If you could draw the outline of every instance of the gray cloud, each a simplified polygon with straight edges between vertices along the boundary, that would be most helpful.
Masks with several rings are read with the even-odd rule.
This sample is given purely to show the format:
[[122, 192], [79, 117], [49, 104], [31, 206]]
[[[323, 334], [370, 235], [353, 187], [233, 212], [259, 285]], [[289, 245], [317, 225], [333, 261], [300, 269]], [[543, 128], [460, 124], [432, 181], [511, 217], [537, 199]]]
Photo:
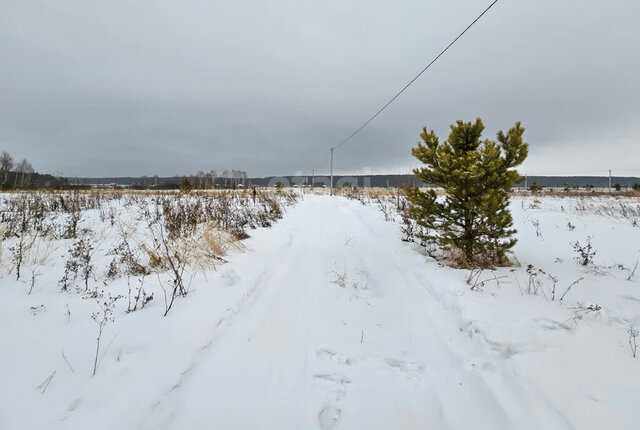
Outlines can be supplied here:
[[[5, 0], [0, 18], [0, 145], [17, 157], [28, 157], [38, 170], [79, 176], [176, 174], [203, 170], [237, 168], [255, 175], [285, 174], [327, 168], [326, 151], [353, 131], [402, 86], [487, 5], [479, 0], [398, 1], [378, 0], [189, 1]], [[640, 41], [640, 4], [631, 0], [610, 2], [545, 0], [536, 2], [499, 2], [476, 27], [372, 124], [336, 153], [336, 169], [345, 172], [398, 172], [415, 164], [409, 153], [424, 125], [446, 136], [449, 124], [458, 119], [484, 118], [488, 137], [520, 120], [525, 126], [531, 154], [523, 169], [535, 174], [556, 174], [605, 169], [635, 169], [640, 155], [640, 57], [634, 52]]]

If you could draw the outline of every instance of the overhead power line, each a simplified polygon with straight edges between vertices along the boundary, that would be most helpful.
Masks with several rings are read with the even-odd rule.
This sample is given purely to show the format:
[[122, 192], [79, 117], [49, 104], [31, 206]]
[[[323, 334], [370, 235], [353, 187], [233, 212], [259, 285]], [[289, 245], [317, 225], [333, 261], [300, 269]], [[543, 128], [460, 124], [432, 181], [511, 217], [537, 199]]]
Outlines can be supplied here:
[[336, 149], [343, 145], [356, 135], [369, 124], [379, 115], [392, 103], [427, 70], [446, 52], [472, 27], [499, 1], [495, 0], [479, 15], [451, 42], [426, 66], [397, 93], [371, 117], [349, 136], [333, 147], [333, 149]]

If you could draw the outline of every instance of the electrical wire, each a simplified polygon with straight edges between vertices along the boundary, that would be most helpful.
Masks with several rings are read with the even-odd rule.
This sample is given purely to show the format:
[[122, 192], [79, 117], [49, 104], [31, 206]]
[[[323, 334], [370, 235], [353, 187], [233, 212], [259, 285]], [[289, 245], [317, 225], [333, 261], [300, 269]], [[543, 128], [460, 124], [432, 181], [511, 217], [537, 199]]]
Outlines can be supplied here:
[[356, 135], [369, 124], [379, 115], [392, 103], [407, 89], [425, 72], [443, 55], [472, 27], [498, 2], [498, 0], [494, 0], [489, 6], [485, 8], [481, 14], [480, 14], [451, 42], [426, 66], [416, 75], [398, 92], [384, 105], [372, 116], [350, 135], [335, 146], [334, 149], [336, 149], [343, 145]]

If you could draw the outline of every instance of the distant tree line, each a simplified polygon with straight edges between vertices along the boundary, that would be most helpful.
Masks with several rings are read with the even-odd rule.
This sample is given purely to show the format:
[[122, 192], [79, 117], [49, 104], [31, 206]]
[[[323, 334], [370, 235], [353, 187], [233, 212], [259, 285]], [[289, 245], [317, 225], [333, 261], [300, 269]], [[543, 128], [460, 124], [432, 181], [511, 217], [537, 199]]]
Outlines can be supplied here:
[[193, 189], [205, 189], [214, 187], [235, 188], [242, 186], [248, 186], [248, 175], [246, 171], [238, 170], [224, 170], [220, 176], [215, 169], [208, 172], [199, 171], [194, 175], [189, 175], [183, 176], [177, 175], [169, 179], [160, 177], [156, 175], [151, 177], [147, 176], [142, 176], [136, 185], [145, 188], [153, 187], [164, 188], [176, 188], [183, 185], [185, 178]]
[[6, 151], [0, 152], [0, 190], [25, 189], [48, 188], [63, 188], [68, 186], [68, 181], [65, 179], [46, 174], [41, 174], [37, 173], [29, 161], [25, 158], [18, 162]]
[[6, 151], [2, 151], [0, 155], [0, 174], [2, 178], [2, 189], [11, 188], [20, 188], [28, 186], [35, 171], [29, 161], [25, 158], [18, 163], [15, 162], [13, 157]]

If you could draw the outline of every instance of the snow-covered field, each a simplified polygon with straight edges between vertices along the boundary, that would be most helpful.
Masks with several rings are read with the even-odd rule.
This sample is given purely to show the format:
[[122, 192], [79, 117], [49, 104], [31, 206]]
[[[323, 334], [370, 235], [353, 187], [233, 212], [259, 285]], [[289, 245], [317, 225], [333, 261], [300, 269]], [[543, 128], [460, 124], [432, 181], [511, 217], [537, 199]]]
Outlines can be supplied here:
[[[519, 240], [514, 250], [515, 267], [476, 272], [445, 267], [427, 255], [418, 244], [403, 242], [399, 215], [353, 199], [306, 194], [296, 203], [282, 202], [283, 218], [270, 227], [244, 228], [252, 236], [241, 243], [225, 241], [226, 254], [206, 264], [195, 260], [185, 271], [186, 297], [177, 297], [167, 317], [163, 290], [170, 290], [171, 275], [156, 268], [144, 277], [143, 289], [155, 297], [143, 308], [129, 313], [129, 285], [136, 291], [142, 276], [107, 273], [124, 230], [133, 248], [154, 246], [139, 213], [146, 204], [121, 198], [107, 201], [104, 207], [83, 211], [77, 228], [91, 227], [93, 273], [88, 278], [87, 294], [81, 269], [66, 291], [60, 290], [70, 249], [78, 239], [64, 239], [64, 230], [34, 243], [17, 282], [15, 267], [16, 236], [4, 239], [0, 273], [0, 429], [356, 429], [637, 428], [640, 397], [640, 357], [634, 359], [629, 328], [640, 329], [640, 269], [631, 273], [640, 256], [640, 202], [637, 198], [521, 196], [511, 202]], [[91, 317], [110, 296], [122, 295], [103, 331], [96, 375], [92, 377], [99, 326]], [[262, 221], [272, 208], [243, 199], [229, 206]], [[580, 266], [571, 243], [585, 244], [588, 235], [597, 254], [587, 266]], [[149, 266], [148, 254], [140, 252], [140, 263]], [[94, 290], [105, 291], [96, 301]]]

